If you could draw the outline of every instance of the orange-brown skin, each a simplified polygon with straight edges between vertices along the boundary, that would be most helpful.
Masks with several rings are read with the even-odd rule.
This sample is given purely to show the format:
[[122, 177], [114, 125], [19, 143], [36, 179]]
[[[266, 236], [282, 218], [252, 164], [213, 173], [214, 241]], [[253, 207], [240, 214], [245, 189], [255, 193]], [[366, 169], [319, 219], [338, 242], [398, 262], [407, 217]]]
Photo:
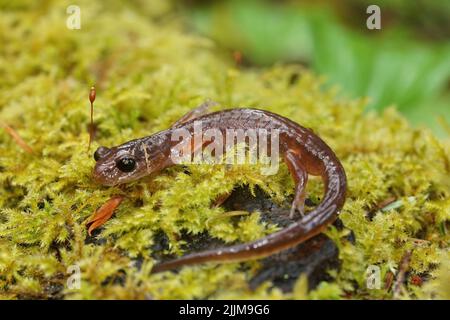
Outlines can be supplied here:
[[[335, 220], [345, 202], [346, 190], [346, 176], [343, 166], [329, 146], [309, 129], [305, 128], [290, 120], [279, 115], [266, 111], [254, 109], [233, 109], [198, 116], [207, 109], [203, 106], [189, 114], [171, 128], [143, 138], [134, 140], [110, 149], [101, 146], [96, 152], [95, 157], [97, 161], [93, 174], [95, 181], [110, 186], [135, 180], [173, 165], [171, 158], [171, 149], [180, 141], [171, 141], [171, 135], [176, 128], [185, 128], [193, 135], [194, 121], [201, 121], [203, 130], [217, 129], [224, 133], [228, 129], [251, 129], [279, 130], [279, 153], [286, 163], [296, 183], [295, 195], [290, 214], [298, 211], [302, 214], [301, 218], [284, 229], [252, 242], [187, 255], [155, 266], [152, 272], [160, 272], [181, 266], [213, 261], [232, 262], [261, 258], [294, 246], [316, 235]], [[325, 186], [324, 199], [314, 210], [303, 216], [305, 190], [308, 174], [321, 176]], [[127, 164], [133, 161], [135, 168], [129, 172], [122, 172], [118, 167], [118, 161], [125, 157]]]

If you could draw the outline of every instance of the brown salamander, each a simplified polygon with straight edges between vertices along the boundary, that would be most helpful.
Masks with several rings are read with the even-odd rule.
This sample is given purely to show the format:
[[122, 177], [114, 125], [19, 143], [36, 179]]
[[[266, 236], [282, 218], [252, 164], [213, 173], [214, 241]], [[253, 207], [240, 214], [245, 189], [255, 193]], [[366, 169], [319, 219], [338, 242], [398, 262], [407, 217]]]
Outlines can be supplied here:
[[[302, 217], [284, 229], [252, 242], [187, 255], [155, 266], [152, 272], [160, 272], [180, 266], [214, 261], [233, 262], [264, 257], [296, 245], [316, 235], [335, 220], [345, 202], [346, 190], [346, 175], [343, 167], [333, 151], [324, 141], [311, 131], [284, 117], [270, 112], [256, 109], [234, 109], [205, 114], [207, 107], [201, 106], [184, 117], [170, 128], [147, 137], [133, 140], [112, 148], [99, 147], [94, 155], [96, 165], [93, 172], [94, 179], [101, 184], [109, 186], [130, 182], [159, 171], [175, 164], [171, 156], [171, 149], [180, 142], [171, 138], [174, 130], [182, 128], [190, 132], [194, 144], [194, 122], [201, 121], [203, 130], [214, 129], [223, 133], [228, 129], [279, 130], [279, 153], [285, 162], [296, 184], [295, 196], [290, 213], [297, 211], [302, 212]], [[303, 216], [305, 192], [308, 175], [320, 175], [324, 182], [324, 196], [322, 201], [314, 210]], [[192, 152], [197, 149], [193, 146]], [[205, 143], [199, 147], [204, 148]]]

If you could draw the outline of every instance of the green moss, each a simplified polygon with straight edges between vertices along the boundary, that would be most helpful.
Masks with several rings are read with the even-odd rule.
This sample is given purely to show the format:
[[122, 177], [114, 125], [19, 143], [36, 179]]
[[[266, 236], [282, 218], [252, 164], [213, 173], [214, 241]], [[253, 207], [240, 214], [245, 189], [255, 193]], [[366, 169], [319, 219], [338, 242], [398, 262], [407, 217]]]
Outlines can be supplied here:
[[[55, 296], [61, 298], [322, 298], [392, 298], [393, 291], [365, 289], [366, 269], [371, 264], [380, 266], [383, 278], [389, 271], [395, 273], [406, 250], [413, 250], [408, 275], [421, 275], [428, 279], [422, 287], [415, 286], [408, 278], [401, 297], [448, 298], [450, 191], [450, 143], [436, 140], [427, 130], [411, 128], [395, 110], [391, 109], [380, 115], [363, 113], [364, 100], [346, 101], [337, 98], [335, 92], [322, 90], [322, 80], [295, 65], [280, 65], [261, 70], [240, 70], [208, 40], [185, 33], [165, 1], [156, 1], [143, 11], [114, 2], [105, 7], [86, 1], [78, 1], [82, 11], [82, 30], [65, 29], [65, 9], [68, 4], [51, 2], [31, 10], [26, 3], [2, 10], [0, 22], [0, 119], [13, 127], [34, 150], [33, 156], [24, 152], [6, 132], [0, 130], [0, 296], [4, 298], [55, 297], [54, 286], [61, 289]], [[284, 294], [267, 282], [252, 292], [247, 282], [260, 266], [258, 262], [248, 262], [247, 272], [237, 268], [239, 264], [203, 265], [183, 268], [181, 272], [150, 275], [152, 246], [157, 234], [164, 232], [170, 243], [168, 253], [183, 254], [184, 247], [178, 236], [183, 231], [194, 235], [205, 232], [226, 242], [252, 240], [274, 231], [276, 226], [259, 222], [260, 213], [243, 214], [235, 225], [221, 208], [209, 208], [214, 199], [240, 185], [260, 186], [278, 203], [293, 192], [293, 185], [285, 166], [274, 176], [262, 176], [256, 167], [190, 166], [191, 176], [175, 166], [156, 177], [130, 184], [124, 189], [100, 187], [92, 182], [90, 175], [95, 160], [87, 153], [89, 110], [87, 96], [91, 83], [96, 83], [95, 119], [98, 126], [97, 139], [93, 146], [104, 145], [111, 146], [164, 129], [187, 111], [209, 98], [219, 103], [218, 109], [240, 106], [258, 107], [279, 113], [313, 129], [331, 145], [342, 160], [348, 174], [349, 188], [348, 198], [341, 217], [347, 229], [340, 231], [330, 227], [327, 233], [339, 246], [342, 269], [332, 272], [335, 281], [320, 284], [314, 291], [307, 293], [305, 277], [300, 277], [293, 293]], [[120, 193], [128, 196], [98, 236], [99, 242], [85, 241], [88, 237], [84, 221], [112, 195]], [[81, 290], [71, 290], [66, 285], [70, 265], [78, 264], [82, 273]], [[398, 202], [393, 207], [377, 210], [376, 205], [393, 196]], [[320, 194], [320, 182], [313, 178], [309, 188], [312, 198]], [[357, 239], [354, 245], [346, 240], [350, 228]], [[292, 74], [300, 74], [297, 83], [290, 84]], [[139, 267], [134, 261], [137, 256], [143, 261]]]

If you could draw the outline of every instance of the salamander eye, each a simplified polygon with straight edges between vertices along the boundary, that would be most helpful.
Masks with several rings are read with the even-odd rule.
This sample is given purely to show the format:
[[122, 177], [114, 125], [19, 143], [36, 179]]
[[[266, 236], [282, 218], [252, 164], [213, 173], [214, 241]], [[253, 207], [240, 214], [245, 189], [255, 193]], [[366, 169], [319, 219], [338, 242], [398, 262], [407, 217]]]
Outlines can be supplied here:
[[95, 161], [97, 161], [105, 156], [110, 150], [109, 148], [102, 146], [95, 151], [94, 156]]
[[125, 157], [123, 158], [122, 158], [116, 162], [116, 165], [119, 170], [123, 172], [130, 172], [134, 170], [136, 166], [136, 163], [134, 159], [133, 158]]

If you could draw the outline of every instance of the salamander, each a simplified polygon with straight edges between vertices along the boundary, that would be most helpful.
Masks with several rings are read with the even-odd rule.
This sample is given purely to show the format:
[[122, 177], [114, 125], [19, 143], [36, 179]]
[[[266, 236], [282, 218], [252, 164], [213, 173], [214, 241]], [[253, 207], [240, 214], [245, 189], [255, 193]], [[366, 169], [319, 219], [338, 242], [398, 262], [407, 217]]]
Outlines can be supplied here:
[[[207, 113], [208, 108], [204, 105], [187, 114], [170, 128], [142, 138], [133, 140], [112, 148], [99, 147], [94, 154], [96, 162], [93, 172], [93, 179], [102, 185], [111, 186], [131, 182], [177, 164], [173, 159], [173, 149], [180, 141], [173, 138], [174, 131], [182, 129], [190, 134], [191, 152], [206, 147], [206, 142], [196, 146], [194, 140], [195, 123], [201, 122], [204, 132], [209, 129], [217, 130], [225, 135], [225, 131], [231, 129], [252, 129], [257, 131], [272, 132], [269, 130], [278, 130], [279, 156], [284, 160], [295, 183], [295, 192], [290, 214], [300, 212], [302, 216], [287, 227], [256, 241], [185, 255], [176, 259], [158, 264], [153, 268], [152, 272], [166, 271], [181, 266], [209, 262], [236, 262], [265, 257], [297, 245], [318, 234], [337, 218], [345, 202], [347, 182], [344, 168], [332, 149], [310, 129], [304, 127], [282, 116], [263, 110], [246, 108], [230, 109], [211, 113]], [[303, 214], [305, 191], [308, 175], [320, 176], [324, 183], [324, 195], [322, 201], [309, 213]]]

